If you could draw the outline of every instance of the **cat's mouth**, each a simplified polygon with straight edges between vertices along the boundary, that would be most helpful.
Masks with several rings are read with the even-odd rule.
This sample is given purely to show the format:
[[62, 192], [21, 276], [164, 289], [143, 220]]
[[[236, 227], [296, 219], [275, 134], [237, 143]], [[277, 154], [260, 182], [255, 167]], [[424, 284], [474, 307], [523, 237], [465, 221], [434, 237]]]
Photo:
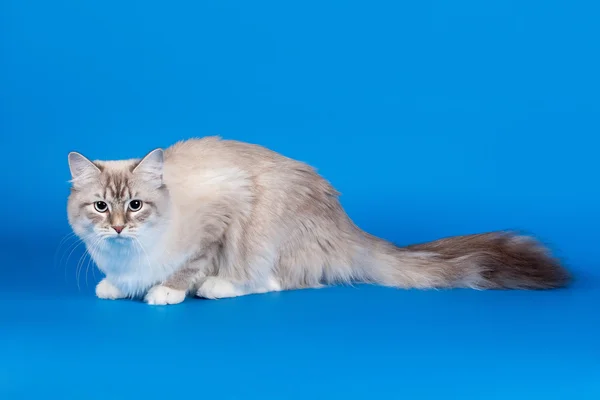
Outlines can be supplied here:
[[124, 243], [133, 240], [133, 237], [128, 235], [119, 234], [117, 235], [111, 235], [106, 238], [107, 240], [112, 241], [118, 243]]

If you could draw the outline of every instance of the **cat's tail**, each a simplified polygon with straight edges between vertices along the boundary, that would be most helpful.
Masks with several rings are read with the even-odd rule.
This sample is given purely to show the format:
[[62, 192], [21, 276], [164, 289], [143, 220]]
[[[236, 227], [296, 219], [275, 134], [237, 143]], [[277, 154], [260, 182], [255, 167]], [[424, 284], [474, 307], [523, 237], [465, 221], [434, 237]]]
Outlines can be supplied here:
[[508, 232], [487, 233], [446, 238], [431, 242], [401, 248], [367, 234], [366, 239], [368, 246], [359, 258], [360, 272], [364, 280], [387, 286], [406, 288], [443, 288], [460, 287], [482, 289], [550, 289], [566, 286], [570, 281], [570, 275], [550, 253], [546, 248], [533, 238]]

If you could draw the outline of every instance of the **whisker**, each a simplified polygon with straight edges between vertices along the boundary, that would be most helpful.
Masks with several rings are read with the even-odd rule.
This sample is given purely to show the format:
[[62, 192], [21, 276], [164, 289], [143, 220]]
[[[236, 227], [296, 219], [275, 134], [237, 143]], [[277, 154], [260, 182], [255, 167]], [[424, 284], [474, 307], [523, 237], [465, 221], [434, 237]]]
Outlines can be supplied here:
[[147, 267], [150, 268], [151, 268], [151, 265], [149, 257], [144, 247], [140, 241], [135, 237], [133, 237], [135, 241], [139, 246], [142, 250], [144, 252], [147, 263]]
[[70, 244], [61, 257], [59, 263], [62, 265], [65, 254], [67, 254], [68, 251], [71, 250], [71, 254], [70, 252], [69, 255], [66, 260], [67, 263], [69, 258], [72, 254], [72, 253], [83, 241], [81, 238], [77, 237], [75, 242]]
[[[59, 261], [59, 265], [63, 265], [63, 259], [64, 261], [64, 279], [67, 283], [67, 269], [69, 262], [70, 258], [75, 251], [83, 244], [84, 244], [86, 239], [87, 240], [94, 235], [92, 234], [82, 235], [82, 237], [77, 236], [76, 234], [72, 233], [63, 238], [63, 246], [65, 241], [74, 238], [77, 240], [73, 243], [69, 244], [69, 245], [62, 255]], [[69, 252], [68, 257], [64, 260], [66, 253]]]
[[75, 272], [77, 285], [78, 291], [80, 291], [79, 278], [79, 266], [82, 260], [86, 260], [85, 259], [88, 253], [86, 248], [84, 252], [78, 261], [76, 265], [76, 270]]
[[72, 249], [67, 258], [64, 265], [65, 265], [65, 280], [66, 278], [66, 271], [68, 264], [70, 258], [75, 250], [81, 246], [81, 244], [85, 244], [83, 240], [79, 240], [76, 244]]
[[[88, 253], [89, 255], [85, 273], [85, 284], [87, 289], [89, 287], [88, 282], [88, 272], [91, 261], [92, 262], [94, 255], [94, 250], [99, 240], [101, 240], [102, 239], [97, 239], [93, 244], [89, 246]], [[82, 267], [83, 269], [83, 264]]]
[[86, 264], [85, 280], [86, 288], [89, 287], [88, 284], [88, 273], [90, 265], [93, 261], [95, 252], [93, 247], [90, 251], [90, 256], [88, 259], [87, 266]]
[[[86, 257], [91, 257], [90, 253], [89, 252], [89, 247], [93, 246], [99, 239], [100, 238], [95, 238], [89, 246], [86, 242], [84, 253], [80, 258], [76, 266], [76, 277], [78, 290], [80, 290], [80, 286], [79, 282], [80, 280], [81, 270], [83, 269], [83, 265], [85, 262]], [[87, 281], [87, 276], [86, 278], [86, 283]]]
[[69, 240], [73, 239], [76, 235], [76, 233], [74, 232], [70, 232], [63, 237], [58, 244], [53, 257], [53, 268], [56, 268], [58, 264], [57, 259], [60, 251], [63, 246], [67, 244]]
[[95, 263], [95, 259], [99, 251], [101, 246], [100, 246], [103, 242], [103, 238], [100, 238], [95, 244], [93, 250], [92, 248], [92, 252], [89, 262], [88, 260], [88, 265], [86, 268], [86, 286], [87, 284], [87, 274], [90, 263], [91, 262], [93, 263], [92, 272], [94, 279], [95, 280], [96, 280], [95, 273], [96, 264]]
[[134, 236], [134, 242], [135, 246], [132, 246], [135, 248], [137, 256], [137, 261], [135, 264], [136, 274], [139, 272], [138, 269], [140, 262], [140, 261], [142, 254], [140, 247], [137, 242], [137, 240]]

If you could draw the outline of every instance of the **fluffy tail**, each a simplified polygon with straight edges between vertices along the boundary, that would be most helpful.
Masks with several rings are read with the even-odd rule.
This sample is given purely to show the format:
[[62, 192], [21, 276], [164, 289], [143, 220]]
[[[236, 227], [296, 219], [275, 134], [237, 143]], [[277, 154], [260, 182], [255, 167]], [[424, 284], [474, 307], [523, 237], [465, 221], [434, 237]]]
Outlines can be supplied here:
[[382, 285], [407, 288], [437, 288], [466, 287], [480, 289], [550, 289], [566, 286], [570, 280], [570, 275], [536, 239], [507, 232], [488, 233], [446, 238], [427, 243], [400, 248], [374, 237], [366, 236], [369, 243], [368, 260], [362, 259], [362, 272], [366, 275], [365, 279]]

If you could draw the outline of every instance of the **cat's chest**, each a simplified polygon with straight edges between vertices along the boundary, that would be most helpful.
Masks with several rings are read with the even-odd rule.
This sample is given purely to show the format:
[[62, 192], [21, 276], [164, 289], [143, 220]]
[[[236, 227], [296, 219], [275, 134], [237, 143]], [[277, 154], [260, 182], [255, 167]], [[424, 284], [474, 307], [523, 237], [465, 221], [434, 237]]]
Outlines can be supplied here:
[[110, 251], [98, 254], [94, 257], [99, 269], [105, 273], [108, 279], [122, 290], [128, 293], [134, 294], [138, 294], [147, 290], [152, 286], [162, 282], [169, 278], [175, 271], [181, 267], [184, 262], [184, 257], [168, 257], [164, 251], [145, 251], [135, 252], [135, 250], [130, 252], [114, 251]]

